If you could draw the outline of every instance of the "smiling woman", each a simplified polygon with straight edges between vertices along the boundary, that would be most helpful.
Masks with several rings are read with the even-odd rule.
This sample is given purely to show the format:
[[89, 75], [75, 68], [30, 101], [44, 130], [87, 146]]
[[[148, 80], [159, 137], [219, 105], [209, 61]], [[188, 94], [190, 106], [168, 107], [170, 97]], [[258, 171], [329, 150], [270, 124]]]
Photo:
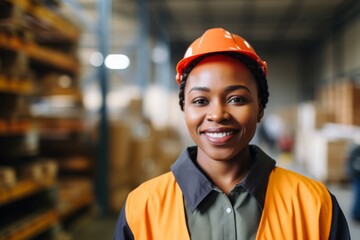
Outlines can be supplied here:
[[277, 166], [275, 161], [256, 146], [249, 144], [255, 134], [257, 123], [261, 121], [269, 97], [267, 81], [267, 66], [246, 40], [223, 29], [215, 28], [207, 31], [189, 47], [184, 57], [177, 65], [177, 81], [179, 85], [179, 99], [180, 107], [184, 112], [185, 119], [189, 133], [196, 145], [185, 149], [172, 166], [170, 172], [148, 181], [134, 190], [128, 195], [125, 205], [120, 214], [115, 231], [115, 239], [179, 239], [183, 240], [190, 239], [307, 239], [350, 239], [348, 225], [336, 199], [323, 184]]
[[[247, 168], [250, 158], [249, 148], [245, 148], [252, 138], [255, 132], [260, 109], [257, 87], [255, 78], [250, 71], [244, 64], [233, 57], [221, 54], [215, 54], [209, 56], [198, 63], [190, 73], [188, 77], [185, 89], [184, 104], [184, 112], [188, 130], [192, 138], [198, 146], [198, 153], [197, 162], [206, 172], [220, 170], [222, 166], [216, 167], [208, 166], [215, 162], [207, 161], [210, 158], [216, 161], [221, 160], [228, 162], [227, 167], [231, 167], [233, 171], [244, 172], [237, 167]], [[240, 181], [238, 174], [234, 172], [236, 181]], [[231, 190], [234, 184], [230, 182], [230, 186], [224, 187]], [[244, 164], [237, 164], [241, 160]], [[219, 180], [224, 178], [213, 177]]]

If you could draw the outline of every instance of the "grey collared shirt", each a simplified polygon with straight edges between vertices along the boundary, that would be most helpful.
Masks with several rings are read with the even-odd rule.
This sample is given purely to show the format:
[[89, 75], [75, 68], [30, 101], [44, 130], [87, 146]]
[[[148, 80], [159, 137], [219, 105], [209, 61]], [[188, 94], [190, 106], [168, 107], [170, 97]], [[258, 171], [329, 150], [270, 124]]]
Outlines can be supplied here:
[[206, 239], [223, 240], [240, 239], [255, 239], [261, 217], [266, 191], [268, 177], [276, 162], [262, 152], [257, 146], [250, 146], [250, 150], [252, 158], [252, 166], [244, 179], [233, 188], [231, 192], [227, 195], [214, 185], [196, 165], [195, 162], [197, 147], [188, 148], [171, 168], [184, 195], [186, 217], [189, 233], [192, 239], [198, 240]]

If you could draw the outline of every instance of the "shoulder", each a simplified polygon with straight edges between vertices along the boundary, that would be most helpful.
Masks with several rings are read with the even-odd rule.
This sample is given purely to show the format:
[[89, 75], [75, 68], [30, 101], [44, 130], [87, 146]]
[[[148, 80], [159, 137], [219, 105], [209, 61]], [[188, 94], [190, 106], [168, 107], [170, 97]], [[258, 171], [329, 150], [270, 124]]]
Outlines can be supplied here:
[[295, 172], [279, 167], [275, 167], [272, 172], [270, 176], [269, 184], [271, 189], [274, 190], [274, 188], [278, 189], [281, 191], [295, 194], [296, 197], [303, 196], [319, 198], [317, 197], [323, 197], [330, 200], [330, 194], [328, 190], [325, 185], [321, 182], [315, 180]]
[[151, 179], [143, 183], [136, 188], [131, 192], [130, 191], [129, 197], [133, 197], [145, 199], [150, 198], [155, 195], [157, 195], [165, 191], [172, 185], [176, 183], [175, 179], [172, 173], [171, 172], [167, 172], [167, 173], [161, 175], [157, 177]]
[[277, 167], [272, 172], [269, 179], [268, 188], [266, 193], [265, 204], [269, 209], [273, 205], [277, 205], [281, 209], [291, 209], [295, 216], [301, 216], [309, 214], [315, 218], [324, 220], [325, 222], [329, 221], [323, 219], [328, 217], [331, 221], [332, 209], [332, 198], [330, 193], [326, 186], [322, 183], [305, 176], [289, 170]]
[[170, 172], [164, 174], [147, 181], [143, 183], [131, 192], [129, 194], [126, 200], [125, 209], [126, 214], [126, 218], [128, 222], [130, 227], [140, 224], [139, 222], [144, 221], [144, 218], [154, 218], [155, 216], [159, 216], [164, 213], [158, 209], [162, 208], [166, 208], [166, 206], [170, 209], [176, 203], [182, 200], [182, 193], [176, 182], [174, 175]]
[[126, 202], [126, 210], [129, 214], [134, 208], [140, 211], [146, 211], [153, 206], [157, 206], [159, 203], [163, 203], [165, 202], [174, 200], [176, 195], [182, 193], [178, 186], [174, 176], [172, 172], [168, 172], [145, 182], [129, 193]]
[[[278, 182], [281, 180], [281, 182], [285, 184], [294, 184], [294, 186], [301, 185], [305, 185], [309, 187], [319, 187], [324, 188], [325, 186], [323, 183], [306, 176], [290, 170], [280, 167], [275, 167], [272, 171], [271, 175], [272, 175], [274, 179]], [[284, 180], [289, 180], [285, 182], [282, 182]]]
[[275, 239], [286, 239], [290, 236], [302, 239], [320, 239], [318, 236], [325, 236], [321, 239], [328, 239], [332, 220], [332, 200], [331, 195], [323, 183], [317, 181], [305, 176], [283, 168], [275, 167], [271, 172], [266, 193], [264, 208], [263, 213], [262, 226], [264, 226], [263, 234], [267, 234], [272, 235], [274, 229], [281, 225], [284, 232], [275, 232], [276, 235], [279, 234]]

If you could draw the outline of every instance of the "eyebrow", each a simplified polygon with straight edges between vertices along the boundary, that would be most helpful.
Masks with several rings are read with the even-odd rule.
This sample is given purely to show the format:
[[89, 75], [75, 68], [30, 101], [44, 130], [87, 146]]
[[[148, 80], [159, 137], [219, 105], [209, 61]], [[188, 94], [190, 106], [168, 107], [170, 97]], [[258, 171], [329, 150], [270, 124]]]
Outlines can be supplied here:
[[210, 92], [210, 89], [206, 87], [195, 87], [191, 88], [188, 92], [188, 94], [193, 91], [201, 91]]
[[[232, 85], [230, 86], [229, 86], [225, 88], [225, 92], [231, 92], [239, 89], [243, 89], [249, 92], [250, 94], [251, 92], [251, 90], [247, 87], [243, 85]], [[188, 94], [193, 91], [199, 91], [210, 92], [210, 89], [206, 87], [195, 87], [191, 88], [188, 92]]]
[[239, 89], [243, 89], [249, 92], [250, 94], [251, 92], [251, 90], [247, 87], [243, 85], [232, 85], [225, 88], [226, 93], [227, 92], [229, 92]]

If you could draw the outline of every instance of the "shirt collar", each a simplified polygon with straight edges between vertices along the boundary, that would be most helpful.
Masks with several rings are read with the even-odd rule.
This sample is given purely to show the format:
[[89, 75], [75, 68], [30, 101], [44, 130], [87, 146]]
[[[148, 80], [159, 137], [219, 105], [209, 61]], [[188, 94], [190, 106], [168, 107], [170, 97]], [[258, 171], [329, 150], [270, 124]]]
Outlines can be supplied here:
[[[197, 153], [197, 146], [186, 148], [178, 158], [176, 162], [171, 166], [171, 170], [175, 176], [176, 180], [182, 191], [186, 202], [191, 209], [191, 211], [194, 211], [205, 197], [214, 189], [214, 185], [196, 165], [195, 161]], [[254, 145], [249, 145], [253, 163], [247, 175], [240, 184], [244, 189], [246, 191], [253, 195], [258, 202], [261, 208], [263, 208], [268, 180], [271, 171], [275, 166], [275, 161], [267, 155], [258, 147]]]

